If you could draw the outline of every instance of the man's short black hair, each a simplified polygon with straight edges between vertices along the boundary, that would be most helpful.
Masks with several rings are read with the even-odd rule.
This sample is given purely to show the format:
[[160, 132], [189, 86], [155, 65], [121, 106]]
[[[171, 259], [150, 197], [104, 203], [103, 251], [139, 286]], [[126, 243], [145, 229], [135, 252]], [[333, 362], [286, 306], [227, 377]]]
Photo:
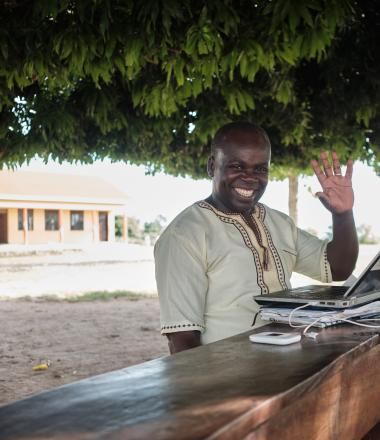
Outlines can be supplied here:
[[228, 123], [218, 129], [211, 143], [211, 152], [214, 153], [216, 149], [221, 148], [224, 146], [226, 138], [231, 132], [235, 132], [239, 131], [260, 133], [268, 143], [269, 147], [271, 145], [268, 135], [264, 129], [258, 125], [248, 121], [240, 121]]

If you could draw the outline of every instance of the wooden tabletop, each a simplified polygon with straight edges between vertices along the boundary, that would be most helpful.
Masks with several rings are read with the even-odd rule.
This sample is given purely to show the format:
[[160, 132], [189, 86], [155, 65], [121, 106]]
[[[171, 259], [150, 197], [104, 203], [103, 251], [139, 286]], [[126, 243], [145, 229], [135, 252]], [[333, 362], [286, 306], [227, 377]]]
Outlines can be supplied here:
[[[287, 346], [252, 344], [247, 337], [252, 331], [172, 356], [165, 357], [70, 384], [0, 407], [0, 439], [177, 439], [264, 439], [268, 438], [359, 439], [380, 420], [380, 369], [378, 365], [380, 358], [379, 335], [373, 331], [347, 325], [320, 330], [316, 340], [303, 338], [301, 342]], [[290, 330], [286, 326], [270, 325], [265, 330]]]

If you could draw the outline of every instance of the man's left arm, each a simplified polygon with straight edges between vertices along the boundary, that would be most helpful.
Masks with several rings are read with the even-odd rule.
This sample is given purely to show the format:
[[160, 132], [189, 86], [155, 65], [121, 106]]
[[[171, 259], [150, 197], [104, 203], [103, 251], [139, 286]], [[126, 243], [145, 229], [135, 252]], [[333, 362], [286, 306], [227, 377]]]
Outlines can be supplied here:
[[332, 220], [333, 236], [332, 241], [327, 244], [327, 257], [331, 267], [332, 276], [334, 281], [339, 281], [347, 279], [354, 269], [357, 260], [359, 248], [353, 213], [354, 196], [352, 186], [352, 182], [353, 164], [352, 159], [348, 161], [345, 175], [343, 177], [338, 156], [334, 151], [332, 154], [332, 166], [325, 151], [320, 154], [322, 169], [316, 159], [311, 162], [314, 171], [322, 187], [323, 191], [316, 194], [322, 203], [332, 214]]

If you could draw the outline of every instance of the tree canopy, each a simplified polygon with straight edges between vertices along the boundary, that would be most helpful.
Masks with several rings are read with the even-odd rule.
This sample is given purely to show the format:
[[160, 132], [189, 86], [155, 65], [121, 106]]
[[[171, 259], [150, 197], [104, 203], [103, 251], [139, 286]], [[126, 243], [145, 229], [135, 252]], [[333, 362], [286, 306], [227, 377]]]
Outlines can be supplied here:
[[187, 174], [197, 177], [204, 175], [211, 137], [223, 123], [233, 120], [252, 120], [267, 129], [272, 141], [274, 164], [279, 176], [284, 168], [304, 169], [321, 148], [333, 146], [345, 157], [362, 158], [375, 165], [379, 165], [379, 54], [375, 40], [379, 29], [380, 15], [375, 1], [313, 0], [306, 2], [295, 0], [211, 0], [204, 2], [193, 0], [8, 0], [0, 4], [0, 159], [3, 165], [23, 163], [37, 154], [44, 158], [85, 162], [105, 157], [146, 165], [150, 171], [163, 170], [172, 174]]

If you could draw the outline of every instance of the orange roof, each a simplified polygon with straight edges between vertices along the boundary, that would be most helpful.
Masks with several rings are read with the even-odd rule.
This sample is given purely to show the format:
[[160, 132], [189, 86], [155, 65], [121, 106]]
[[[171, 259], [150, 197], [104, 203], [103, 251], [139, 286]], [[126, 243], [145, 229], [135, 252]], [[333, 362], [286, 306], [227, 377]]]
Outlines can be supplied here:
[[34, 200], [39, 201], [92, 202], [118, 204], [125, 204], [127, 199], [127, 195], [111, 184], [99, 177], [70, 174], [59, 174], [36, 172], [2, 170], [0, 173], [0, 200]]

